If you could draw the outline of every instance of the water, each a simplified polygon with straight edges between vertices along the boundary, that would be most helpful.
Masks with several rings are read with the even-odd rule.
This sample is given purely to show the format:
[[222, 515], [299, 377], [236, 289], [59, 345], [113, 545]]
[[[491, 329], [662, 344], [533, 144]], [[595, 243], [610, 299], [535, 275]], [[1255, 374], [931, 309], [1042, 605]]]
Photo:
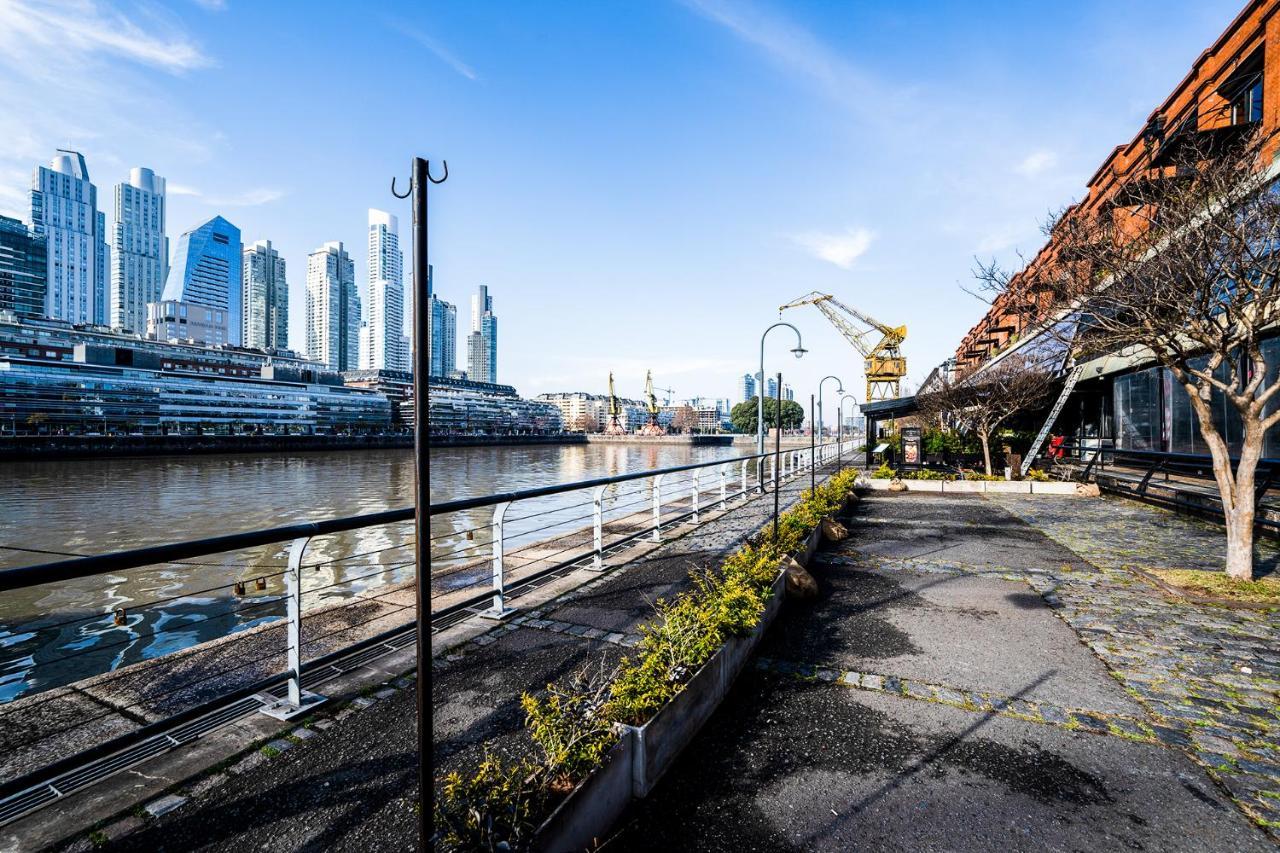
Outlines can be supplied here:
[[[230, 455], [0, 463], [0, 569], [59, 559], [57, 554], [94, 554], [410, 506], [413, 498], [413, 453], [408, 450], [372, 450], [289, 455]], [[0, 702], [160, 655], [281, 617], [286, 544], [13, 591], [0, 596]], [[736, 456], [748, 451], [727, 447], [591, 444], [436, 449], [430, 454], [432, 502]], [[303, 562], [318, 567], [304, 573], [304, 609], [353, 596], [363, 590], [412, 578], [412, 524], [365, 529], [312, 540]], [[476, 582], [475, 572], [457, 571], [462, 561], [488, 554], [487, 528], [493, 511], [483, 509], [432, 520], [432, 553], [444, 589]], [[508, 548], [590, 524], [590, 508], [581, 492], [517, 504], [509, 512]], [[617, 516], [643, 507], [642, 487], [625, 485], [612, 489], [608, 504]], [[236, 595], [229, 585], [238, 580], [246, 582], [244, 595]], [[123, 610], [123, 625], [116, 625], [116, 611]]]

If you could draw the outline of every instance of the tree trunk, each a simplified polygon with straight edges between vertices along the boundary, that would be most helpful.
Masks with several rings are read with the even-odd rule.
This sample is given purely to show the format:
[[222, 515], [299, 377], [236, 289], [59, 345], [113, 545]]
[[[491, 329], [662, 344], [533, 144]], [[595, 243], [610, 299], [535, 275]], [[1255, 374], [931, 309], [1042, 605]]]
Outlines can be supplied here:
[[[1228, 575], [1238, 580], [1253, 580], [1253, 541], [1256, 516], [1256, 497], [1255, 493], [1256, 467], [1262, 451], [1263, 432], [1257, 424], [1246, 424], [1240, 459], [1234, 476], [1234, 491], [1230, 508], [1226, 513], [1227, 544], [1226, 569]], [[1223, 482], [1219, 478], [1219, 488], [1226, 508], [1228, 495], [1223, 491]]]
[[986, 476], [991, 476], [993, 472], [992, 467], [991, 456], [989, 446], [989, 435], [985, 432], [980, 432], [979, 435], [983, 451], [985, 470]]

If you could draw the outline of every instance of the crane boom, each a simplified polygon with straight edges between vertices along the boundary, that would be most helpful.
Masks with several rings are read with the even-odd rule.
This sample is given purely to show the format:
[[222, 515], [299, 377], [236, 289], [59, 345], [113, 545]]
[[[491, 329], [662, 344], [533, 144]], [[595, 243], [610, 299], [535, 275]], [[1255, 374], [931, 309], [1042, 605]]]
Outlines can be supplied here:
[[[899, 347], [906, 337], [907, 331], [905, 326], [892, 327], [835, 299], [832, 295], [814, 291], [780, 307], [779, 311], [811, 304], [819, 308], [831, 323], [865, 359], [866, 389], [866, 401], [894, 399], [900, 396], [900, 380], [906, 373], [906, 359], [901, 355]], [[843, 315], [850, 317], [869, 328], [860, 330]], [[870, 343], [872, 331], [880, 333], [880, 340], [874, 344]]]

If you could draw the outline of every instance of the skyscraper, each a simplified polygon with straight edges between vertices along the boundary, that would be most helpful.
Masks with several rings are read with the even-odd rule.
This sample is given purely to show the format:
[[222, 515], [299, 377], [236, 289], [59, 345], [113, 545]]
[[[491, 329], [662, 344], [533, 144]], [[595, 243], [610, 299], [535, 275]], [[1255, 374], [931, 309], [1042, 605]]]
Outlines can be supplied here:
[[497, 319], [493, 311], [493, 301], [488, 293], [487, 286], [481, 285], [472, 297], [471, 330], [467, 340], [468, 378], [476, 381], [497, 383]]
[[309, 255], [306, 285], [306, 305], [307, 353], [309, 358], [326, 364], [331, 370], [344, 371], [358, 369], [360, 305], [354, 277], [354, 265], [340, 240], [326, 243]]
[[369, 263], [369, 306], [367, 324], [363, 330], [366, 337], [362, 347], [363, 357], [361, 367], [365, 369], [409, 370], [407, 352], [403, 342], [404, 310], [404, 293], [402, 275], [403, 259], [398, 240], [398, 220], [393, 214], [371, 208], [368, 212], [369, 232]]
[[242, 243], [240, 230], [221, 216], [216, 217], [181, 235], [162, 296], [163, 300], [197, 304], [226, 312], [227, 342], [237, 347], [243, 343]]
[[748, 401], [754, 398], [756, 394], [756, 378], [751, 374], [744, 374], [741, 379], [739, 392], [740, 402]]
[[142, 333], [146, 329], [147, 313], [146, 304], [161, 300], [168, 272], [169, 244], [165, 232], [166, 211], [165, 180], [148, 168], [136, 167], [131, 169], [128, 183], [116, 184], [113, 233], [114, 262], [110, 282], [110, 325]]
[[95, 185], [90, 180], [84, 157], [78, 152], [59, 149], [49, 167], [38, 166], [33, 172], [31, 198], [31, 220], [34, 233], [45, 238], [47, 247], [45, 313], [50, 317], [77, 323], [107, 324], [109, 251], [106, 241], [105, 214], [98, 209]]
[[288, 349], [288, 290], [285, 261], [273, 247], [269, 240], [260, 240], [243, 250], [242, 262], [243, 306], [243, 345], [261, 350]]
[[47, 269], [46, 246], [44, 238], [36, 235], [21, 221], [0, 215], [0, 310], [10, 310], [21, 316], [41, 316], [45, 314], [45, 301], [47, 281]]

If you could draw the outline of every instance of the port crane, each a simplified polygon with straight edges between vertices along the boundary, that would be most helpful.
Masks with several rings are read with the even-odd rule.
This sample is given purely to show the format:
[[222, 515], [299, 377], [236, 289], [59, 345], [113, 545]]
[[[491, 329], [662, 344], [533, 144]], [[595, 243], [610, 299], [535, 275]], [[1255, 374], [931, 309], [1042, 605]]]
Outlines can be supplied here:
[[[906, 360], [899, 349], [907, 334], [906, 326], [891, 327], [866, 314], [844, 304], [831, 295], [814, 291], [780, 307], [779, 312], [804, 305], [815, 305], [865, 359], [866, 401], [897, 399], [900, 395], [901, 379], [907, 374]], [[881, 340], [872, 344], [872, 335], [878, 331]]]
[[626, 434], [626, 429], [621, 420], [621, 408], [615, 393], [614, 380], [612, 370], [609, 374], [608, 386], [609, 390], [608, 421], [605, 430], [605, 434], [616, 435]]
[[[664, 435], [666, 431], [658, 422], [659, 410], [651, 370], [646, 372], [645, 392], [650, 422], [641, 429], [640, 434], [645, 435]], [[669, 389], [662, 389], [667, 391], [671, 393]]]

